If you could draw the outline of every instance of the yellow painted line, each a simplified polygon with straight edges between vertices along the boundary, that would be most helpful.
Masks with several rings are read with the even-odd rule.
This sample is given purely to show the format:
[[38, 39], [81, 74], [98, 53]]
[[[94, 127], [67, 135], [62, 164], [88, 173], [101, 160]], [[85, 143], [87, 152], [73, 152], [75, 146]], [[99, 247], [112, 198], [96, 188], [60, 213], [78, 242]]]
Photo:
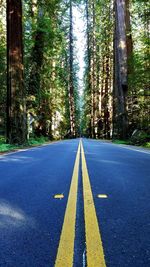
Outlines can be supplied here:
[[79, 169], [80, 151], [80, 142], [79, 144], [77, 154], [74, 167], [71, 185], [65, 214], [64, 221], [61, 234], [59, 245], [56, 258], [55, 267], [71, 267], [73, 266], [74, 248], [75, 232], [76, 214], [77, 195], [78, 187], [78, 173]]
[[[105, 259], [104, 258], [104, 254], [101, 237], [98, 223], [94, 204], [91, 187], [87, 167], [84, 151], [82, 143], [81, 144], [82, 165], [82, 171], [83, 187], [84, 207], [85, 228], [86, 240], [86, 247], [87, 263], [87, 267], [106, 267]], [[70, 266], [68, 265], [63, 265], [68, 267]]]

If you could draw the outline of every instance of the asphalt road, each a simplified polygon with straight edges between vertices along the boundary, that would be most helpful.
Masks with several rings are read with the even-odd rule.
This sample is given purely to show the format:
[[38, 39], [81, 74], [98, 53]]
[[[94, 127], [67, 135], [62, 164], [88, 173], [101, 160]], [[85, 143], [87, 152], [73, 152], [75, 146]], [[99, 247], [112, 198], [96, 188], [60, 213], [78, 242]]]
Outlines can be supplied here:
[[[62, 141], [52, 144], [7, 155], [0, 156], [0, 267], [18, 267], [22, 266], [29, 267], [79, 267], [83, 266], [94, 267], [150, 267], [150, 261], [150, 151], [142, 149], [111, 144], [106, 142], [84, 139], [81, 145], [79, 139], [74, 140]], [[62, 194], [64, 198], [53, 198], [57, 194]]]

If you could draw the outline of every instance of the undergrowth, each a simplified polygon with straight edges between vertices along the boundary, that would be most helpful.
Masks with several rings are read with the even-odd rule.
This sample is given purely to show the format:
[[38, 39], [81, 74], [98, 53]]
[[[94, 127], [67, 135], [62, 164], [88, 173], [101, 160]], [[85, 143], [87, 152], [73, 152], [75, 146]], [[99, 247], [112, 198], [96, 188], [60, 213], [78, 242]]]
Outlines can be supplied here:
[[6, 140], [4, 136], [0, 136], [0, 152], [6, 152], [15, 150], [25, 148], [32, 146], [36, 146], [41, 145], [49, 141], [50, 140], [46, 137], [40, 136], [42, 137], [33, 137], [29, 139], [26, 143], [27, 144], [21, 145], [8, 144], [7, 145]]

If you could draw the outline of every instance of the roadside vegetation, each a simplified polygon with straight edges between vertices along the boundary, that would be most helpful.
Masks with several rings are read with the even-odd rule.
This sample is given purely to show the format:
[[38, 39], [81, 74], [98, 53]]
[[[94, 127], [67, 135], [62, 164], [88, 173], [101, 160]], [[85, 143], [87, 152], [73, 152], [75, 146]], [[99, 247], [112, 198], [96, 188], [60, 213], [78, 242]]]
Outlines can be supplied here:
[[[31, 137], [25, 144], [21, 145], [16, 144], [14, 145], [6, 143], [6, 139], [4, 136], [0, 136], [0, 153], [8, 152], [31, 147], [39, 146], [44, 144], [52, 142], [47, 138], [49, 137], [40, 136], [42, 137]], [[114, 144], [127, 145], [133, 145], [142, 147], [150, 149], [150, 142], [149, 142], [145, 140], [150, 140], [150, 136], [144, 135], [144, 138], [142, 135], [142, 138], [130, 139], [126, 140], [112, 139], [112, 141]]]
[[[51, 1], [35, 0], [18, 0], [10, 1], [0, 0], [0, 120], [0, 135], [6, 138], [1, 137], [0, 151], [7, 151], [25, 146], [38, 145], [50, 140], [75, 138], [81, 135], [90, 138], [112, 140], [117, 143], [137, 145], [150, 147], [150, 93], [149, 86], [150, 82], [149, 69], [150, 65], [149, 42], [150, 29], [149, 24], [149, 3], [145, 0], [122, 1], [106, 0], [97, 1], [93, 0], [55, 0]], [[82, 8], [83, 30], [85, 37], [85, 45], [83, 55], [84, 66], [82, 79], [79, 75], [81, 62], [77, 54], [75, 24], [79, 23], [74, 14]], [[10, 30], [15, 28], [15, 31]]]
[[0, 136], [0, 153], [12, 151], [20, 149], [22, 149], [35, 146], [39, 146], [43, 144], [48, 143], [50, 142], [47, 137], [42, 136], [40, 137], [33, 137], [29, 139], [26, 143], [22, 145], [16, 144], [14, 145], [6, 143], [6, 140], [4, 136]]
[[146, 133], [141, 131], [141, 132], [136, 131], [138, 132], [132, 136], [131, 137], [130, 139], [123, 140], [117, 139], [113, 139], [112, 142], [116, 144], [120, 144], [131, 145], [141, 146], [146, 148], [150, 148], [150, 135]]

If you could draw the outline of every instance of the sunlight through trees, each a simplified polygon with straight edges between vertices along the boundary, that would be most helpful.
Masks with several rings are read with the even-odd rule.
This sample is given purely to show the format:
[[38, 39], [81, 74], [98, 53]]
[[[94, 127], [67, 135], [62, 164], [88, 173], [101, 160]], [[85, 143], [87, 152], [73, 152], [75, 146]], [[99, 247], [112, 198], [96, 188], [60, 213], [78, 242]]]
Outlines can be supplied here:
[[147, 0], [104, 0], [99, 1], [91, 0], [55, 0], [51, 1], [45, 0], [0, 0], [0, 84], [1, 88], [0, 101], [0, 135], [5, 136], [8, 143], [13, 144], [25, 144], [30, 137], [43, 136], [49, 139], [74, 138], [81, 136], [106, 139], [129, 139], [136, 143], [148, 142], [150, 138], [150, 117], [149, 64], [150, 60], [149, 51], [149, 36], [150, 32], [149, 17], [149, 5]]

